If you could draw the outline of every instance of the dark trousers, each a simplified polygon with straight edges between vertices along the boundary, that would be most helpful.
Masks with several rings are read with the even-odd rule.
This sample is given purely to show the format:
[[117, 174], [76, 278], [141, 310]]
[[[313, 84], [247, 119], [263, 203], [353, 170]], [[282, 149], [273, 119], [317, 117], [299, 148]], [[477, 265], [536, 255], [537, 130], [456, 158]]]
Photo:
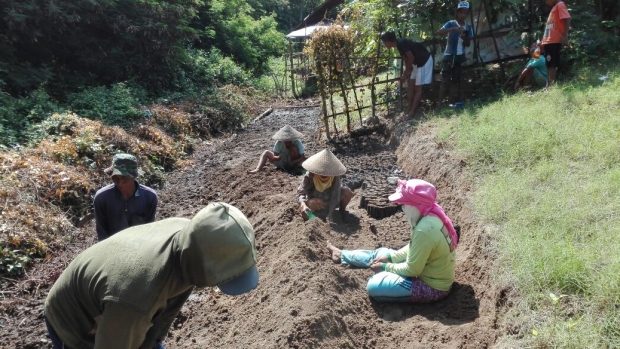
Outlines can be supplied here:
[[45, 316], [44, 315], [45, 322], [52, 344], [53, 349], [65, 349], [65, 345], [64, 344], [60, 339], [55, 331]]

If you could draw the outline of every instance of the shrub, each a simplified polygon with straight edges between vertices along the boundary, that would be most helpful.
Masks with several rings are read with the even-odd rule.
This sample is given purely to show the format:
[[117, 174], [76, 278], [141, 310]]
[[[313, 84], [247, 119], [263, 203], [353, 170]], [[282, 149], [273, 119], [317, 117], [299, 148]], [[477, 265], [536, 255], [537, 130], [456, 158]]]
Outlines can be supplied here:
[[108, 125], [127, 126], [144, 115], [140, 108], [139, 102], [130, 89], [123, 83], [118, 83], [109, 88], [102, 86], [88, 89], [79, 93], [69, 94], [69, 107], [78, 114], [93, 120], [100, 120]]
[[52, 99], [42, 86], [22, 98], [14, 98], [4, 92], [0, 92], [0, 144], [7, 145], [14, 145], [28, 140], [29, 129], [32, 124], [42, 121], [54, 112], [59, 110], [60, 108], [56, 101]]

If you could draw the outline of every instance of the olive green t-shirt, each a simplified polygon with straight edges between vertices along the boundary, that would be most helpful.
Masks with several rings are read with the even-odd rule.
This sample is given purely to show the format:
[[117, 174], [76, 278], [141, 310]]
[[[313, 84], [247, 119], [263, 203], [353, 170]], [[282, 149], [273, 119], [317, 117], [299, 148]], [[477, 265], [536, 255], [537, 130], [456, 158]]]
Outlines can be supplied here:
[[189, 224], [189, 219], [172, 218], [149, 224], [133, 227], [120, 232], [84, 251], [73, 260], [51, 289], [45, 304], [46, 317], [65, 345], [72, 349], [101, 348], [139, 348], [143, 343], [146, 348], [152, 348], [158, 340], [162, 340], [175, 316], [191, 293], [193, 287], [180, 281], [181, 276], [172, 258], [174, 254], [173, 235]]

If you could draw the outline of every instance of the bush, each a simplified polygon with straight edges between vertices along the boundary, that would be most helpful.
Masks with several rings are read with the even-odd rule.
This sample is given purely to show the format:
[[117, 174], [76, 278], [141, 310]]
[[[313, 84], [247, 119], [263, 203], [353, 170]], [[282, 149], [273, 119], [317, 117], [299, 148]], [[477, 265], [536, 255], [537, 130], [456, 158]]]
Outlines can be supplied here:
[[69, 95], [69, 107], [78, 114], [93, 120], [100, 120], [108, 125], [127, 126], [144, 115], [140, 109], [139, 100], [134, 95], [133, 91], [123, 83], [118, 83], [109, 88], [102, 86], [88, 89], [82, 92]]
[[209, 97], [195, 103], [190, 111], [192, 114], [192, 124], [195, 130], [201, 134], [212, 135], [225, 132], [239, 127], [248, 117], [245, 107], [246, 102], [240, 95], [224, 88]]
[[60, 109], [56, 101], [52, 99], [42, 86], [22, 98], [14, 98], [4, 92], [0, 92], [0, 144], [5, 145], [14, 145], [22, 142], [27, 141], [30, 126], [45, 119], [54, 112]]
[[207, 52], [202, 50], [193, 50], [189, 51], [189, 55], [192, 59], [192, 67], [196, 82], [200, 82], [208, 86], [217, 87], [228, 84], [232, 84], [240, 86], [247, 86], [249, 83], [250, 74], [239, 66], [230, 58], [224, 56], [218, 49], [213, 49]]

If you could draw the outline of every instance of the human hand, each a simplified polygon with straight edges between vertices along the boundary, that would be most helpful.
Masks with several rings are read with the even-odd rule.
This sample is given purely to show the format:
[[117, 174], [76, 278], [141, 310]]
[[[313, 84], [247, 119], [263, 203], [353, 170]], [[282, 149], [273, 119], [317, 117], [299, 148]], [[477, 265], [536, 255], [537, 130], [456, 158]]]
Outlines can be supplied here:
[[408, 75], [404, 74], [400, 77], [400, 82], [404, 84], [407, 80], [408, 79]]
[[516, 90], [518, 90], [520, 88], [521, 84], [518, 82], [516, 82], [514, 88]]
[[305, 202], [301, 202], [300, 207], [300, 211], [302, 212], [307, 210], [308, 209], [309, 209]]
[[562, 36], [561, 41], [562, 46], [568, 46], [569, 42], [568, 39], [568, 35], [566, 34]]
[[375, 263], [370, 266], [370, 268], [373, 272], [378, 273], [383, 271], [382, 268], [382, 263]]
[[329, 224], [334, 224], [333, 218], [333, 214], [331, 213], [326, 216], [326, 223]]
[[375, 258], [369, 263], [372, 265], [378, 263], [388, 263], [389, 261], [387, 257], [388, 256], [382, 256], [380, 257]]

